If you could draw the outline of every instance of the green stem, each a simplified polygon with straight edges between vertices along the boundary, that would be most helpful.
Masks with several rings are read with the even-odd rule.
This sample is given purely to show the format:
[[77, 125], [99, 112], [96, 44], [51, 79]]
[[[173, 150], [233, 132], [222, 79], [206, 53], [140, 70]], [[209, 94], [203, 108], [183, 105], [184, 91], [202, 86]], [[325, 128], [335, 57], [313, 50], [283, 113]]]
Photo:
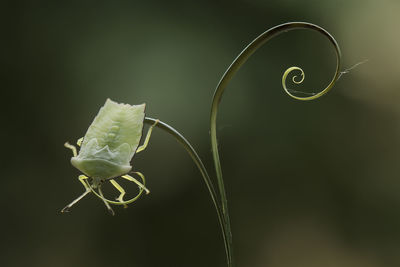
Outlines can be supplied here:
[[[223, 221], [223, 217], [220, 204], [218, 204], [216, 192], [213, 185], [209, 175], [203, 163], [193, 147], [178, 131], [169, 125], [161, 121], [159, 121], [155, 126], [165, 131], [171, 135], [183, 146], [190, 156], [198, 168], [201, 174], [209, 192], [217, 213], [217, 215], [222, 232], [227, 258], [229, 254], [228, 247], [229, 249], [228, 240], [225, 234], [228, 232], [225, 228], [227, 224]], [[149, 117], [145, 117], [144, 123], [153, 125], [157, 120]]]
[[[240, 68], [254, 52], [272, 38], [282, 33], [296, 29], [307, 29], [317, 31], [327, 38], [334, 47], [336, 53], [337, 65], [335, 74], [328, 86], [323, 90], [318, 93], [311, 96], [301, 97], [293, 95], [286, 87], [286, 79], [289, 73], [294, 70], [300, 70], [303, 77], [304, 77], [304, 73], [301, 68], [296, 67], [292, 67], [286, 70], [282, 78], [282, 84], [286, 93], [293, 98], [300, 100], [313, 100], [327, 93], [333, 86], [340, 75], [340, 62], [341, 54], [340, 49], [336, 41], [325, 29], [313, 24], [302, 22], [292, 22], [279, 25], [270, 29], [263, 33], [250, 43], [237, 57], [228, 68], [222, 77], [216, 88], [213, 99], [211, 109], [210, 123], [212, 151], [221, 201], [223, 217], [223, 222], [226, 224], [224, 228], [227, 241], [227, 248], [228, 266], [230, 267], [234, 264], [233, 255], [232, 237], [226, 193], [223, 178], [219, 154], [216, 130], [216, 123], [219, 104], [222, 98], [223, 93], [226, 87], [229, 82]], [[302, 82], [303, 78], [301, 81], [296, 83]]]

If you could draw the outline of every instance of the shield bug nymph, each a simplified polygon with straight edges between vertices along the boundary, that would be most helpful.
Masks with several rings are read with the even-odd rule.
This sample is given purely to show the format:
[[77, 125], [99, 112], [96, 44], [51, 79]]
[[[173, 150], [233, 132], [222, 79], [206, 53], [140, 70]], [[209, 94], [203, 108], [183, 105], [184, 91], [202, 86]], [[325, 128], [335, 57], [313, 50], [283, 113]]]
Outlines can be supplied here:
[[[145, 116], [145, 104], [138, 105], [120, 104], [108, 99], [105, 104], [101, 109], [88, 129], [84, 137], [78, 140], [77, 145], [80, 147], [79, 154], [75, 146], [65, 143], [65, 147], [71, 149], [73, 153], [70, 163], [84, 174], [79, 176], [79, 180], [84, 186], [86, 191], [80, 196], [64, 208], [61, 212], [66, 212], [76, 203], [89, 193], [92, 192], [103, 200], [109, 211], [114, 214], [109, 204], [126, 205], [134, 201], [140, 196], [143, 191], [149, 194], [149, 190], [145, 186], [145, 180], [144, 175], [139, 172], [132, 172], [141, 178], [142, 182], [140, 182], [128, 174], [132, 168], [130, 163], [134, 155], [142, 151], [147, 147], [153, 128], [158, 122], [157, 120], [149, 129], [143, 144], [139, 146], [143, 131], [143, 123]], [[115, 180], [118, 176], [135, 183], [139, 186], [139, 194], [130, 200], [124, 201], [125, 191]], [[108, 180], [121, 193], [115, 202], [104, 198], [101, 188], [101, 184]]]

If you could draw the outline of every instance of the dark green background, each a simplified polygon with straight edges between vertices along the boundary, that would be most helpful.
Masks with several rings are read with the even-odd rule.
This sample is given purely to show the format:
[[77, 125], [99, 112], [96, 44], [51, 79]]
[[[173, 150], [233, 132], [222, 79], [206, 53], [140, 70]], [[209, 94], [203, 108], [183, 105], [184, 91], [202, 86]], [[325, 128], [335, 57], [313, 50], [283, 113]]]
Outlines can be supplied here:
[[[335, 69], [334, 51], [323, 37], [308, 31], [297, 31], [282, 35], [267, 44], [251, 58], [232, 81], [221, 104], [218, 129], [224, 173], [230, 207], [237, 265], [248, 267], [361, 267], [400, 266], [400, 202], [398, 105], [400, 77], [399, 1], [296, 1], [292, 0], [192, 1], [151, 1], [16, 1], [2, 4], [3, 48], [1, 52], [4, 78], [2, 89], [2, 112], [1, 257], [1, 266], [117, 266], [225, 266], [223, 243], [215, 212], [200, 174], [184, 150], [169, 136], [158, 129], [154, 131], [149, 148], [133, 159], [133, 168], [146, 174], [151, 193], [126, 209], [116, 208], [116, 217], [109, 216], [101, 201], [90, 195], [65, 215], [59, 211], [84, 190], [77, 178], [79, 172], [70, 165], [71, 152], [62, 146], [65, 141], [74, 142], [83, 135], [106, 98], [130, 104], [146, 103], [148, 116], [167, 122], [184, 134], [196, 148], [213, 176], [208, 123], [212, 94], [221, 75], [241, 50], [260, 33], [275, 25], [290, 21], [308, 21], [322, 26], [333, 34], [342, 47], [344, 69], [366, 59], [370, 60], [343, 76], [332, 91], [314, 102], [299, 102], [287, 97], [281, 89], [280, 80], [284, 70], [292, 65], [304, 67], [307, 80], [297, 90], [316, 92], [328, 83]], [[131, 193], [135, 186], [126, 185]], [[118, 194], [110, 189], [111, 197]]]

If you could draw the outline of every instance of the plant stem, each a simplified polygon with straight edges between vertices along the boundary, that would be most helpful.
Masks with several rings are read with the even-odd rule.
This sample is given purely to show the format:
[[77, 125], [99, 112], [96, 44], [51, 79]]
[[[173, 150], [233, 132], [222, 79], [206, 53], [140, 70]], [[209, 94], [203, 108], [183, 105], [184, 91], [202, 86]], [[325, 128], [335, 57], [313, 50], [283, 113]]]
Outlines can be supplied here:
[[[225, 228], [227, 224], [223, 221], [223, 217], [221, 207], [218, 203], [217, 199], [217, 195], [212, 182], [208, 173], [203, 163], [195, 150], [192, 146], [186, 139], [183, 135], [182, 135], [175, 129], [171, 126], [161, 121], [159, 121], [155, 126], [165, 131], [171, 135], [183, 146], [190, 156], [198, 168], [201, 174], [209, 192], [213, 203], [216, 210], [223, 237], [223, 240], [225, 245], [226, 255], [229, 255], [228, 248], [229, 248], [228, 241], [226, 234], [228, 232]], [[145, 117], [144, 123], [153, 125], [157, 120], [149, 117]]]
[[287, 69], [283, 75], [282, 80], [283, 88], [288, 95], [298, 100], [313, 100], [327, 93], [333, 86], [340, 75], [340, 62], [341, 54], [340, 49], [336, 41], [325, 29], [313, 24], [302, 22], [289, 22], [272, 28], [263, 33], [250, 43], [237, 57], [231, 64], [226, 71], [218, 84], [214, 93], [211, 109], [210, 123], [212, 151], [221, 201], [223, 217], [223, 221], [226, 225], [222, 228], [226, 231], [225, 235], [227, 239], [227, 248], [228, 266], [232, 267], [234, 263], [233, 252], [232, 237], [227, 200], [223, 178], [219, 154], [216, 130], [216, 123], [219, 104], [225, 89], [229, 82], [240, 68], [254, 52], [269, 40], [278, 35], [285, 32], [296, 29], [308, 29], [316, 31], [320, 33], [328, 39], [334, 47], [336, 53], [337, 65], [335, 74], [328, 86], [323, 90], [311, 96], [301, 97], [294, 95], [286, 88], [286, 79], [289, 73], [294, 70], [300, 70], [304, 78], [304, 72], [299, 67], [294, 67]]

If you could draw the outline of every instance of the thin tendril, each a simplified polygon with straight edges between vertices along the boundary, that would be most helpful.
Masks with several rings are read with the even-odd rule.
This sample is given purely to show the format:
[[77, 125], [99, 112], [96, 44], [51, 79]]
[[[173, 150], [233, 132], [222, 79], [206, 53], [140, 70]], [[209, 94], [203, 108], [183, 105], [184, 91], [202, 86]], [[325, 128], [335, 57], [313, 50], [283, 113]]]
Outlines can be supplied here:
[[[195, 150], [192, 146], [186, 139], [183, 135], [182, 135], [175, 129], [169, 125], [161, 121], [159, 121], [155, 126], [161, 129], [173, 136], [185, 149], [188, 153], [198, 168], [202, 176], [208, 190], [217, 213], [218, 220], [222, 231], [222, 234], [225, 247], [225, 250], [227, 257], [229, 263], [229, 256], [230, 254], [228, 240], [226, 234], [228, 230], [224, 228], [228, 225], [224, 220], [223, 213], [219, 204], [217, 200], [217, 195], [212, 182], [208, 173], [202, 161]], [[153, 125], [156, 121], [156, 119], [145, 117], [144, 122]]]
[[316, 99], [328, 92], [333, 86], [339, 77], [340, 75], [340, 64], [341, 54], [340, 49], [336, 41], [325, 29], [313, 24], [302, 22], [292, 22], [279, 25], [268, 30], [260, 35], [247, 46], [230, 65], [222, 77], [215, 90], [212, 103], [210, 120], [211, 140], [212, 151], [221, 201], [223, 216], [223, 222], [226, 224], [224, 228], [226, 232], [225, 235], [228, 239], [227, 248], [228, 266], [231, 267], [234, 265], [232, 240], [232, 236], [229, 216], [227, 200], [223, 178], [219, 154], [216, 130], [216, 124], [218, 109], [224, 91], [229, 82], [240, 68], [254, 52], [272, 38], [282, 33], [296, 29], [308, 29], [316, 31], [320, 33], [328, 39], [335, 49], [337, 62], [336, 63], [336, 71], [331, 81], [325, 89], [315, 94], [302, 97], [293, 95], [291, 90], [286, 87], [286, 78], [291, 71], [300, 70], [303, 78], [299, 81], [293, 80], [296, 84], [301, 83], [304, 79], [304, 73], [302, 69], [298, 67], [292, 67], [286, 70], [282, 77], [282, 86], [286, 93], [292, 98], [303, 101]]

